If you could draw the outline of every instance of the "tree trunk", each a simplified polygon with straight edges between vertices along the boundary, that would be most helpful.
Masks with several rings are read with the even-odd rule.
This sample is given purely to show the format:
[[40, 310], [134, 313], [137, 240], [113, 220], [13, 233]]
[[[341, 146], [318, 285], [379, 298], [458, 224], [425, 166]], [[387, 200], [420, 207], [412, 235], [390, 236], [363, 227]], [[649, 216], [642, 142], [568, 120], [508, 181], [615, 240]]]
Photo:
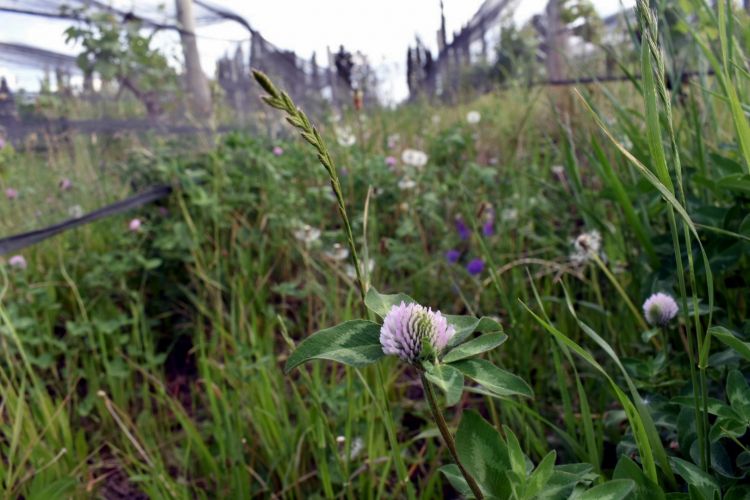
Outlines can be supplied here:
[[181, 29], [180, 34], [185, 62], [187, 90], [190, 98], [192, 111], [198, 118], [209, 118], [211, 113], [211, 97], [207, 79], [202, 71], [195, 33], [195, 26], [192, 8], [192, 0], [176, 0], [177, 21]]

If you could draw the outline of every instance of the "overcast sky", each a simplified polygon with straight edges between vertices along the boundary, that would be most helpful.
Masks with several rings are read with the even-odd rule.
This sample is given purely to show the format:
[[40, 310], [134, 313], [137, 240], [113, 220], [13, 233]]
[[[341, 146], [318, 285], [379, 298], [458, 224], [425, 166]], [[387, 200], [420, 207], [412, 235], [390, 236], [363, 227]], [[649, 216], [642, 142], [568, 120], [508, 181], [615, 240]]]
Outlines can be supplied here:
[[[419, 35], [429, 47], [435, 47], [436, 32], [439, 27], [439, 0], [275, 0], [262, 2], [247, 0], [212, 0], [216, 4], [230, 8], [243, 16], [267, 39], [279, 47], [296, 51], [299, 56], [309, 58], [316, 51], [318, 63], [326, 63], [327, 46], [334, 50], [342, 43], [350, 50], [359, 50], [367, 55], [383, 80], [383, 93], [392, 99], [399, 100], [407, 94], [404, 74], [406, 47]], [[65, 45], [62, 33], [68, 23], [11, 14], [0, 13], [0, 42], [20, 42], [74, 55], [77, 49]], [[247, 31], [234, 21], [198, 28], [199, 44], [204, 71], [213, 76], [215, 61], [226, 52], [233, 53], [237, 44], [226, 40], [247, 40]], [[484, 0], [444, 0], [446, 21], [449, 36], [471, 18]], [[38, 88], [39, 72], [20, 71], [0, 61], [0, 75], [6, 76], [14, 87], [23, 86], [34, 90]], [[515, 18], [518, 25], [544, 9], [547, 0], [516, 0]], [[600, 14], [607, 15], [615, 12], [623, 6], [632, 6], [635, 0], [593, 0]], [[179, 57], [179, 46], [175, 35], [165, 35], [158, 43], [171, 56]], [[153, 0], [114, 0], [115, 5], [126, 8], [133, 7], [136, 12], [142, 7], [171, 1], [158, 2]]]

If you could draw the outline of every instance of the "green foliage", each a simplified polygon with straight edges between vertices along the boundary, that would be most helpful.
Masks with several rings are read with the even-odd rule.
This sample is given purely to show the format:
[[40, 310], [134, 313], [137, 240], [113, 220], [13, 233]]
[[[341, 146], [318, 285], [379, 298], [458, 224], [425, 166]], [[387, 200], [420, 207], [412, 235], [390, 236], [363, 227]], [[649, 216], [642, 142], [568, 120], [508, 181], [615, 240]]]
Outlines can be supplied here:
[[65, 31], [67, 43], [80, 43], [83, 49], [77, 58], [77, 63], [85, 75], [100, 77], [104, 82], [115, 81], [123, 88], [131, 92], [146, 108], [150, 116], [157, 116], [163, 112], [163, 99], [165, 95], [178, 90], [176, 71], [170, 67], [166, 58], [152, 44], [154, 33], [148, 37], [142, 33], [143, 29], [140, 23], [134, 20], [129, 20], [123, 23], [111, 13], [99, 12], [91, 15], [85, 24], [70, 27]]

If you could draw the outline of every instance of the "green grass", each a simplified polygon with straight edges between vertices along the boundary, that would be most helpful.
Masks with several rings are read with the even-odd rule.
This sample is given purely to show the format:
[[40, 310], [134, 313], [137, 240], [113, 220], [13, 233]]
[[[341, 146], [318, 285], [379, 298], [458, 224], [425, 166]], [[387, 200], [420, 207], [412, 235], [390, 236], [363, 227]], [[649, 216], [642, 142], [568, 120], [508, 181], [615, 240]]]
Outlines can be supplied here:
[[[375, 262], [368, 280], [383, 292], [401, 291], [445, 313], [485, 315], [499, 319], [510, 339], [488, 359], [532, 384], [534, 399], [494, 398], [473, 387], [447, 415], [448, 427], [457, 429], [464, 409], [478, 409], [496, 429], [513, 431], [523, 452], [536, 464], [554, 450], [557, 464], [591, 463], [590, 486], [622, 475], [628, 456], [647, 479], [669, 492], [722, 490], [726, 498], [743, 498], [750, 448], [742, 385], [730, 369], [749, 377], [742, 347], [749, 340], [750, 208], [747, 149], [747, 15], [707, 9], [696, 0], [698, 18], [690, 18], [692, 57], [713, 66], [717, 76], [689, 82], [684, 100], [668, 94], [660, 68], [671, 64], [657, 48], [666, 28], [644, 29], [644, 46], [631, 49], [640, 56], [639, 88], [628, 83], [582, 88], [564, 98], [565, 117], [556, 113], [557, 93], [514, 87], [449, 107], [415, 103], [397, 109], [347, 113], [342, 120], [359, 133], [356, 146], [338, 146], [332, 124], [322, 120], [321, 132], [337, 169], [341, 199], [332, 196], [328, 177], [306, 144], [289, 127], [280, 138], [237, 132], [196, 148], [193, 141], [126, 136], [115, 140], [77, 136], [71, 144], [42, 140], [45, 150], [23, 149], [0, 157], [0, 187], [20, 189], [18, 200], [0, 202], [0, 232], [12, 234], [64, 219], [71, 204], [93, 209], [155, 182], [170, 181], [177, 189], [161, 209], [151, 206], [66, 233], [21, 252], [30, 264], [25, 271], [0, 264], [0, 487], [7, 498], [106, 498], [118, 489], [155, 498], [317, 498], [440, 498], [454, 491], [437, 469], [451, 461], [424, 400], [417, 372], [392, 360], [360, 370], [314, 362], [285, 376], [282, 369], [295, 344], [319, 329], [363, 316], [358, 283], [328, 251], [348, 241], [339, 207], [345, 204], [359, 258]], [[656, 290], [673, 294], [681, 309], [680, 316], [660, 332], [648, 331], [639, 305]], [[602, 254], [580, 267], [570, 262], [573, 238], [595, 228], [602, 234]], [[384, 159], [409, 147], [425, 150], [431, 158], [422, 172], [400, 164], [389, 170]], [[294, 237], [302, 223], [321, 229], [320, 238], [308, 244]], [[489, 202], [495, 211], [494, 235], [483, 236], [481, 215]], [[475, 256], [485, 260], [485, 271], [472, 277], [463, 266]], [[461, 241], [453, 222], [460, 215], [473, 233]], [[401, 191], [397, 183], [405, 173], [417, 182], [415, 189]], [[464, 115], [474, 108], [483, 114], [480, 124], [468, 125]], [[126, 221], [136, 216], [144, 220], [143, 231], [129, 232]], [[453, 247], [463, 254], [458, 264], [448, 263], [444, 253]], [[73, 180], [74, 190], [62, 193], [56, 185], [63, 176]], [[399, 133], [399, 146], [388, 150], [387, 137]], [[286, 151], [277, 158], [270, 150], [278, 143]]]

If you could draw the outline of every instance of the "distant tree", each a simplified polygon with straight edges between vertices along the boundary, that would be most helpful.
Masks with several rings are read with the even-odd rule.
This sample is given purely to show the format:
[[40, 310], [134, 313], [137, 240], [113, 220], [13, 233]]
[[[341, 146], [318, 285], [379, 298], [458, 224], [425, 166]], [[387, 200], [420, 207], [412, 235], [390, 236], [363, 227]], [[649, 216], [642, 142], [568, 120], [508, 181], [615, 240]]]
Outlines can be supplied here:
[[81, 25], [73, 26], [66, 30], [66, 43], [80, 42], [84, 48], [77, 58], [77, 63], [86, 76], [98, 74], [103, 82], [116, 81], [121, 87], [134, 95], [145, 107], [149, 117], [156, 118], [163, 114], [163, 95], [179, 90], [176, 73], [168, 64], [167, 60], [159, 51], [152, 47], [153, 34], [146, 36], [142, 34], [141, 23], [131, 17], [121, 20], [109, 13], [98, 12], [88, 16], [88, 20]]
[[354, 66], [353, 55], [341, 45], [338, 52], [334, 55], [334, 63], [338, 77], [347, 84], [348, 88], [352, 89], [352, 70]]
[[591, 0], [560, 0], [560, 18], [564, 27], [576, 35], [591, 43], [598, 43], [601, 37], [602, 27], [602, 22]]

